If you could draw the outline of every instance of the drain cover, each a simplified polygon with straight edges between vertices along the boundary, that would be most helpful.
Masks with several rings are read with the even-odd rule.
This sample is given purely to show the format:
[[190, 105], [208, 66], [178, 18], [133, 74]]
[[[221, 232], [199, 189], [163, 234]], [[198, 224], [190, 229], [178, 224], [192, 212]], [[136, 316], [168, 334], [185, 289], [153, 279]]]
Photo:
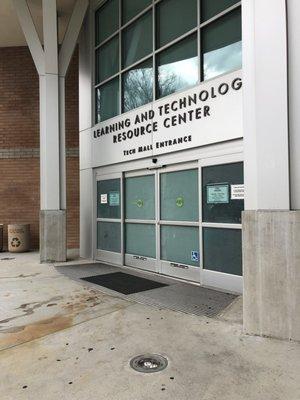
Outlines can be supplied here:
[[160, 355], [156, 354], [147, 354], [143, 355], [140, 355], [133, 358], [130, 362], [130, 367], [139, 372], [146, 373], [151, 373], [158, 372], [163, 370], [167, 367], [168, 363], [168, 360], [164, 357]]
[[0, 261], [14, 260], [16, 258], [10, 257], [4, 257], [0, 259]]

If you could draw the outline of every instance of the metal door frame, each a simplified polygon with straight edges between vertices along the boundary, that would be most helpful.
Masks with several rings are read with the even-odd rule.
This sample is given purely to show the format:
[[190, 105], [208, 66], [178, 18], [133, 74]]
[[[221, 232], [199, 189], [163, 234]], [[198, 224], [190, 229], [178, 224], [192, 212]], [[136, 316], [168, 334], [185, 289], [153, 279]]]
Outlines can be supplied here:
[[[157, 175], [156, 170], [152, 170], [142, 169], [143, 170], [124, 172], [124, 188], [126, 178], [130, 178], [146, 176], [152, 175], [154, 176], [155, 204], [155, 220], [125, 219], [125, 211], [124, 214], [124, 225], [123, 229], [124, 239], [125, 244], [125, 223], [155, 225], [156, 239], [156, 258], [146, 256], [130, 254], [127, 255], [125, 245], [124, 248], [124, 265], [127, 266], [158, 273], [157, 262], [157, 200], [156, 191], [157, 183]], [[125, 206], [125, 198], [124, 200], [124, 208]]]
[[160, 248], [161, 250], [161, 236], [160, 227], [163, 226], [197, 227], [199, 234], [199, 253], [201, 253], [200, 232], [200, 220], [196, 221], [171, 221], [161, 220], [160, 215], [160, 180], [161, 174], [167, 173], [178, 172], [186, 170], [197, 170], [198, 176], [198, 197], [199, 211], [200, 213], [201, 203], [199, 203], [200, 196], [199, 177], [199, 160], [194, 161], [188, 161], [184, 163], [167, 165], [164, 169], [157, 170], [158, 176], [157, 192], [158, 200], [158, 235], [159, 257], [157, 261], [158, 263], [159, 273], [170, 276], [198, 283], [201, 283], [201, 264], [197, 267], [187, 264], [178, 263], [161, 259]]
[[[124, 218], [123, 203], [124, 205], [123, 194], [123, 175], [120, 171], [120, 173], [116, 173], [103, 175], [96, 175], [96, 185], [95, 189], [96, 197], [96, 231], [95, 229], [96, 234], [96, 238], [95, 242], [96, 246], [95, 255], [97, 260], [115, 265], [124, 265], [124, 229], [123, 224]], [[120, 215], [120, 219], [110, 218], [98, 218], [97, 213], [97, 206], [98, 202], [97, 195], [98, 197], [97, 187], [97, 183], [101, 181], [111, 180], [112, 179], [120, 179], [120, 208], [121, 212]], [[121, 235], [121, 252], [119, 253], [103, 250], [97, 248], [97, 224], [102, 222], [120, 223]]]
[[227, 164], [242, 162], [244, 161], [242, 153], [238, 153], [205, 158], [199, 159], [199, 166], [200, 190], [201, 214], [199, 219], [200, 221], [200, 230], [199, 235], [201, 242], [201, 252], [200, 256], [201, 274], [201, 284], [204, 286], [213, 287], [228, 290], [233, 292], [242, 293], [243, 291], [243, 276], [234, 275], [221, 272], [204, 269], [203, 256], [203, 228], [208, 227], [214, 228], [235, 229], [242, 229], [242, 224], [226, 223], [215, 223], [203, 222], [202, 217], [202, 168], [208, 166]]

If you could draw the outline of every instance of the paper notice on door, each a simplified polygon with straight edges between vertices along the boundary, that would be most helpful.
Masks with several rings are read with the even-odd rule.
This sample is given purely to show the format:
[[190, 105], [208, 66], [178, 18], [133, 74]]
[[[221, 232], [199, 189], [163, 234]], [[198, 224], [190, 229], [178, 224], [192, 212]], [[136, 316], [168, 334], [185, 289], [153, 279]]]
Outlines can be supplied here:
[[231, 185], [231, 200], [244, 200], [244, 184], [237, 184], [235, 185]]
[[100, 201], [101, 204], [107, 204], [108, 202], [108, 198], [107, 194], [101, 194]]

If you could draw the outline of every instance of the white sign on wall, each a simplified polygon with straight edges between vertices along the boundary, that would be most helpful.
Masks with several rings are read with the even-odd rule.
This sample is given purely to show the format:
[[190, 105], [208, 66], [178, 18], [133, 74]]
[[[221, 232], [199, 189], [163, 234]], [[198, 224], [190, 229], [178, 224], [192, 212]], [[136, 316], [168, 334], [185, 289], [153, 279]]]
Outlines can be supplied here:
[[236, 185], [231, 185], [231, 200], [244, 200], [244, 184], [234, 184]]
[[237, 71], [225, 76], [203, 83], [187, 91], [172, 95], [117, 117], [98, 124], [92, 130], [91, 147], [93, 167], [111, 164], [183, 150], [208, 144], [230, 140], [242, 137], [242, 88], [241, 71]]

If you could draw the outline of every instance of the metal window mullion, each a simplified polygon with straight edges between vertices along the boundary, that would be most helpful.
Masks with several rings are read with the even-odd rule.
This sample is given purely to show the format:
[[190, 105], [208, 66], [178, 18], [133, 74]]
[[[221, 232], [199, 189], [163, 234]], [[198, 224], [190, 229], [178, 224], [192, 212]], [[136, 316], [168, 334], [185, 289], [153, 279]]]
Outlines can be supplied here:
[[161, 241], [160, 220], [160, 172], [156, 170], [155, 179], [155, 202], [156, 222], [156, 263], [158, 272], [162, 273], [161, 260]]
[[148, 225], [147, 224], [153, 225], [157, 222], [154, 220], [147, 220], [131, 219], [125, 219], [125, 223], [136, 224], [144, 224]]
[[100, 43], [97, 45], [95, 45], [95, 50], [97, 50], [102, 47], [115, 37], [119, 34], [120, 29], [116, 30], [115, 32], [105, 39]]
[[241, 2], [239, 2], [229, 7], [211, 18], [208, 20], [202, 23], [200, 23], [200, 28], [204, 27], [208, 25], [218, 19], [229, 13], [234, 10], [240, 7], [241, 6]]
[[188, 36], [192, 36], [193, 34], [197, 32], [198, 28], [199, 27], [195, 27], [182, 35], [174, 39], [168, 43], [158, 49], [155, 50], [155, 54], [157, 54], [165, 50], [175, 44], [188, 37]]
[[242, 224], [226, 223], [218, 223], [202, 222], [202, 224], [201, 224], [203, 228], [214, 228], [231, 229], [237, 229], [241, 230], [242, 228]]
[[203, 242], [202, 221], [203, 216], [202, 209], [202, 201], [203, 197], [202, 190], [202, 167], [200, 159], [198, 162], [198, 184], [199, 188], [198, 192], [199, 200], [199, 250], [200, 276], [200, 282], [202, 285], [203, 279], [204, 259]]
[[202, 56], [201, 52], [202, 52], [201, 33], [200, 22], [201, 24], [201, 9], [200, 2], [203, 0], [198, 0], [197, 5], [198, 12], [197, 19], [198, 17], [197, 22], [198, 26], [197, 27], [197, 38], [198, 48], [197, 46], [198, 52], [198, 77], [199, 83], [202, 82], [203, 78], [202, 73]]
[[119, 37], [119, 70], [118, 74], [119, 78], [119, 111], [118, 115], [122, 114], [123, 109], [122, 104], [123, 89], [122, 80], [123, 78], [121, 73], [122, 67], [122, 33], [121, 29], [122, 23], [122, 0], [119, 0], [119, 33], [118, 31]]
[[152, 7], [152, 35], [153, 47], [152, 54], [152, 58], [153, 82], [153, 101], [157, 100], [156, 99], [156, 57], [155, 53], [156, 45], [156, 6], [153, 2]]
[[195, 227], [199, 227], [199, 222], [197, 221], [172, 221], [160, 220], [159, 223], [160, 225], [167, 226], [178, 226]]
[[97, 222], [102, 222], [115, 223], [119, 223], [121, 222], [121, 218], [115, 219], [117, 218], [98, 218], [97, 216]]
[[117, 73], [113, 75], [108, 78], [107, 78], [99, 83], [95, 85], [95, 89], [97, 89], [97, 88], [102, 86], [112, 80], [119, 76], [120, 74], [118, 71]]

